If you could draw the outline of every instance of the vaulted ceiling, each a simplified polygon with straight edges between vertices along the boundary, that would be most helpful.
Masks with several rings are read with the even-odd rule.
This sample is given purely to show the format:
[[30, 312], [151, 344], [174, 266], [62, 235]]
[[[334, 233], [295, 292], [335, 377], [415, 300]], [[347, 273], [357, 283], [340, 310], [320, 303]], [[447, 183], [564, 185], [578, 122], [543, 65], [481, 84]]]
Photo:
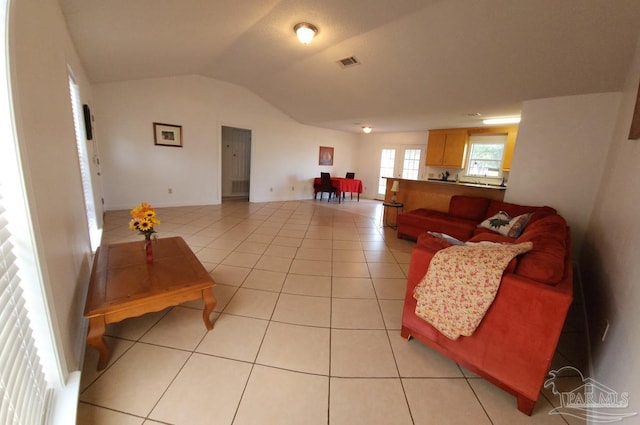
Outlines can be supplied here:
[[[92, 83], [192, 74], [197, 74], [244, 86], [301, 123], [348, 131], [359, 131], [361, 125], [372, 125], [375, 131], [418, 131], [435, 128], [479, 125], [479, 118], [470, 114], [479, 113], [486, 117], [518, 115], [522, 101], [541, 98], [621, 90], [640, 36], [640, 0], [207, 0], [59, 0], [72, 38]], [[302, 46], [295, 37], [292, 26], [301, 21], [311, 22], [320, 29], [312, 44]], [[361, 64], [343, 69], [337, 61], [353, 55]]]

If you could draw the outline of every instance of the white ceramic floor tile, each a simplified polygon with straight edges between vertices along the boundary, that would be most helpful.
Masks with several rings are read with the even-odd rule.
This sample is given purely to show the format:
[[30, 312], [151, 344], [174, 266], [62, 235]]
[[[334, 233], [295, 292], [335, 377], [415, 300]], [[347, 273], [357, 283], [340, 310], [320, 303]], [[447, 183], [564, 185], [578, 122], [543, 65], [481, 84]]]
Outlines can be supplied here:
[[331, 276], [317, 276], [293, 274], [289, 273], [286, 278], [282, 290], [283, 293], [314, 296], [327, 297], [331, 297], [332, 283]]
[[239, 288], [224, 310], [224, 313], [232, 314], [263, 319], [270, 319], [274, 309], [278, 297], [277, 293], [267, 291]]
[[144, 421], [143, 418], [118, 412], [112, 410], [99, 407], [80, 402], [78, 406], [76, 421], [75, 423], [79, 425], [142, 425]]
[[351, 277], [370, 278], [369, 270], [366, 263], [358, 262], [338, 262], [334, 261], [332, 264], [332, 276], [337, 277]]
[[[107, 370], [106, 368], [100, 371], [97, 370], [97, 367], [99, 359], [99, 352], [91, 347], [87, 346], [85, 352], [85, 354], [81, 376], [80, 391], [83, 391], [99, 377], [103, 373]], [[105, 340], [110, 352], [109, 366], [118, 360], [134, 343], [131, 341], [105, 336]]]
[[[202, 425], [217, 424], [221, 425], [232, 424], [233, 418], [252, 367], [251, 364], [198, 354], [194, 354], [185, 365], [149, 416], [152, 419], [175, 424]], [[211, 379], [203, 379], [203, 374], [209, 375]]]
[[301, 274], [324, 276], [331, 276], [331, 261], [302, 260], [298, 259], [294, 259], [291, 265], [290, 273]]
[[330, 323], [331, 302], [331, 298], [305, 296], [286, 294], [281, 294], [274, 312], [272, 320], [280, 322], [310, 326], [329, 327]]
[[407, 340], [400, 335], [400, 331], [388, 331], [392, 347], [401, 377], [441, 378], [443, 377], [458, 378], [462, 378], [463, 374], [457, 364], [415, 339]]
[[372, 263], [397, 263], [397, 262], [391, 251], [387, 250], [364, 250], [365, 257], [367, 262]]
[[239, 252], [257, 254], [263, 254], [267, 248], [269, 244], [261, 242], [243, 241], [235, 250], [235, 252]]
[[269, 256], [281, 257], [293, 259], [297, 253], [298, 247], [289, 247], [272, 244], [265, 250], [264, 255]]
[[251, 268], [233, 266], [223, 265], [218, 265], [210, 274], [213, 279], [217, 284], [221, 284], [233, 286], [239, 286], [243, 283], [247, 276], [251, 272]]
[[292, 258], [281, 256], [263, 255], [260, 259], [255, 265], [255, 269], [279, 272], [288, 272], [290, 269], [292, 261]]
[[221, 264], [230, 266], [243, 267], [251, 268], [257, 263], [261, 256], [260, 254], [247, 253], [234, 251], [221, 261]]
[[299, 260], [327, 261], [331, 261], [332, 255], [332, 250], [329, 248], [312, 248], [302, 247], [298, 249], [298, 250], [295, 258]]
[[332, 312], [331, 325], [333, 328], [362, 329], [384, 329], [385, 327], [378, 301], [374, 299], [348, 299], [332, 298]]
[[203, 247], [196, 251], [196, 255], [198, 259], [202, 262], [215, 263], [220, 263], [233, 251], [229, 248], [223, 249], [207, 247]]
[[333, 329], [331, 335], [331, 376], [344, 377], [398, 377], [398, 372], [386, 331], [372, 330], [339, 330]]
[[403, 270], [398, 264], [394, 263], [367, 263], [368, 265], [370, 274], [372, 278], [406, 278], [405, 274]]
[[405, 296], [407, 281], [405, 278], [373, 278], [372, 280], [376, 294], [379, 299], [385, 299], [404, 300]]
[[402, 379], [403, 385], [409, 404], [415, 424], [425, 424], [429, 423], [440, 424], [455, 424], [464, 425], [468, 424], [491, 425], [491, 422], [465, 379]]
[[174, 349], [137, 343], [120, 358], [85, 391], [80, 395], [80, 400], [123, 412], [146, 417], [188, 358], [190, 353]]
[[370, 278], [355, 278], [333, 277], [332, 280], [332, 296], [339, 298], [362, 298], [375, 299], [376, 295]]
[[336, 249], [333, 250], [332, 258], [333, 262], [357, 262], [362, 263], [366, 262], [363, 250]]
[[380, 308], [382, 312], [384, 322], [387, 329], [394, 330], [400, 330], [402, 326], [402, 315], [404, 304], [404, 300], [387, 300], [381, 299], [377, 302], [379, 302]]
[[280, 292], [286, 277], [286, 273], [254, 269], [246, 278], [242, 286], [244, 288], [258, 289], [275, 292]]
[[253, 425], [264, 424], [293, 425], [327, 425], [327, 418], [329, 391], [329, 378], [256, 365], [252, 372], [233, 425]]
[[173, 308], [152, 328], [140, 339], [142, 342], [191, 351], [197, 346], [207, 332], [202, 316], [202, 311], [178, 306]]
[[256, 362], [260, 364], [307, 373], [329, 375], [330, 330], [326, 328], [320, 328], [287, 324], [283, 323], [271, 322], [267, 331]]
[[330, 413], [330, 425], [409, 425], [413, 424], [402, 386], [399, 379], [357, 379], [331, 378]]
[[[221, 312], [226, 306], [235, 293], [239, 287], [222, 284], [216, 284], [213, 289], [213, 292], [216, 299], [216, 306], [214, 311]], [[199, 308], [204, 308], [204, 303], [199, 299]]]
[[543, 397], [539, 397], [531, 416], [526, 415], [517, 409], [516, 397], [513, 396], [484, 380], [484, 379], [477, 378], [468, 380], [470, 384], [491, 420], [493, 425], [508, 425], [512, 424], [533, 425], [566, 425], [566, 423], [560, 415], [548, 415], [554, 407]]
[[196, 352], [249, 362], [255, 361], [259, 348], [264, 336], [269, 321], [226, 314], [222, 314], [217, 320], [212, 331], [208, 332], [196, 349]]

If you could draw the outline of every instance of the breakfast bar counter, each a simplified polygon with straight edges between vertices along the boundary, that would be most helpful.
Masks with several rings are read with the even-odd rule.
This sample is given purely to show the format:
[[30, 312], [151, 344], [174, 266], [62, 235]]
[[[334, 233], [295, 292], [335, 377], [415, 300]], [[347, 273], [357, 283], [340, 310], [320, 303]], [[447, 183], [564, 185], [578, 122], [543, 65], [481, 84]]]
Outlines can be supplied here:
[[385, 201], [391, 200], [391, 186], [394, 180], [399, 181], [399, 190], [396, 196], [398, 202], [404, 204], [404, 211], [411, 211], [418, 208], [426, 208], [445, 212], [448, 210], [450, 198], [455, 195], [461, 195], [482, 197], [494, 200], [503, 201], [506, 187], [500, 186], [495, 186], [471, 183], [462, 183], [453, 181], [431, 180], [411, 180], [388, 177]]

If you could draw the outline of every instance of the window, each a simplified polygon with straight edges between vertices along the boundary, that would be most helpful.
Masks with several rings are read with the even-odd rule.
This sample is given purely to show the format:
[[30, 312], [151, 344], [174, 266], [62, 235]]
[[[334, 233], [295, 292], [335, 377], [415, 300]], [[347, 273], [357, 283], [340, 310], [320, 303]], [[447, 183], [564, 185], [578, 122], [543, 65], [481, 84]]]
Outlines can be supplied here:
[[402, 172], [402, 179], [409, 179], [416, 180], [419, 178], [419, 174], [421, 165], [422, 148], [415, 149], [411, 148], [407, 148], [404, 152], [404, 158]]
[[469, 157], [466, 172], [466, 176], [483, 177], [490, 177], [499, 178], [501, 175], [501, 167], [505, 144], [507, 136], [506, 134], [495, 135], [472, 135], [470, 139], [470, 144]]
[[386, 193], [386, 177], [393, 177], [394, 175], [395, 156], [396, 150], [394, 149], [383, 149], [381, 155], [378, 194], [383, 195]]
[[87, 139], [85, 131], [82, 127], [83, 119], [83, 114], [80, 96], [79, 88], [72, 75], [69, 75], [69, 83], [70, 95], [76, 139], [76, 145], [78, 154], [82, 184], [84, 195], [86, 213], [92, 249], [94, 253], [100, 244], [102, 231], [98, 226], [94, 198], [87, 145]]

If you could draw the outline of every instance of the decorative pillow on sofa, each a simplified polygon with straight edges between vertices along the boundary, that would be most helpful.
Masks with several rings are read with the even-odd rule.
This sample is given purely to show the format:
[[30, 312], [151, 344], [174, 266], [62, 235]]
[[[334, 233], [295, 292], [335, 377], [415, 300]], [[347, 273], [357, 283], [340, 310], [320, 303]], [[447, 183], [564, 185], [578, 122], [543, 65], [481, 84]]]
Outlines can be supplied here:
[[530, 218], [532, 213], [523, 214], [513, 218], [503, 211], [502, 211], [488, 218], [477, 226], [488, 229], [512, 238], [516, 238], [521, 235]]

